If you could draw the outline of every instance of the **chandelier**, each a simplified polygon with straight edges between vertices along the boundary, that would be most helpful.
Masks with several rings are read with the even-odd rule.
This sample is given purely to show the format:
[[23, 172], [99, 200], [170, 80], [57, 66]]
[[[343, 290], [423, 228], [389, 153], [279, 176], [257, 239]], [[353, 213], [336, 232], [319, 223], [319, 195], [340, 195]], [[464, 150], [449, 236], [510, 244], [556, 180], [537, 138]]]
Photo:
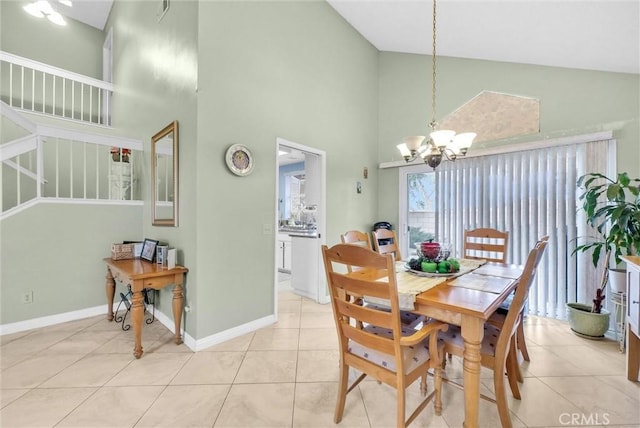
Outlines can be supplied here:
[[397, 147], [407, 163], [412, 162], [419, 156], [423, 159], [425, 163], [434, 169], [441, 163], [443, 157], [453, 162], [458, 156], [465, 156], [477, 133], [467, 132], [459, 134], [452, 130], [436, 130], [437, 124], [436, 119], [436, 0], [433, 0], [433, 33], [432, 46], [433, 50], [432, 55], [432, 116], [431, 121], [428, 125], [431, 131], [429, 140], [424, 144], [425, 136], [417, 136], [405, 137], [403, 143], [398, 145]]

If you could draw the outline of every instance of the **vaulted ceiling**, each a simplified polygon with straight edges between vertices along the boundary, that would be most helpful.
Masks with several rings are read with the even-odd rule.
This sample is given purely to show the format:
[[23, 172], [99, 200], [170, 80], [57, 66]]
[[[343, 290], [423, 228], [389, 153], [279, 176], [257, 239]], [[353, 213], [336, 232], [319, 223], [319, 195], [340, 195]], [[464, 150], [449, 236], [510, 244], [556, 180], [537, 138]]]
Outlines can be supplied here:
[[[640, 0], [437, 0], [437, 55], [595, 70], [640, 74]], [[432, 0], [326, 0], [336, 11], [374, 46], [381, 51], [431, 54], [432, 22]], [[113, 0], [74, 0], [72, 9], [57, 3], [60, 13], [100, 29], [104, 28]]]

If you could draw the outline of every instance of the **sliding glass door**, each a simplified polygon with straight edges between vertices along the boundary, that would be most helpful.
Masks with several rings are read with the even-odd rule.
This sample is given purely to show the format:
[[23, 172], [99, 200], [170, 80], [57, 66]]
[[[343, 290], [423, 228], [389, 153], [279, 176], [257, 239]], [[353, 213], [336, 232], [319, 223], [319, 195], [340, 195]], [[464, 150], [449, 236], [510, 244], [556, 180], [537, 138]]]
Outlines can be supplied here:
[[414, 244], [436, 238], [436, 200], [435, 173], [421, 165], [401, 169], [401, 204], [400, 223], [398, 229], [400, 237], [401, 253], [407, 258], [416, 257], [416, 248]]
[[615, 140], [585, 142], [565, 142], [556, 146], [458, 159], [454, 162], [443, 162], [434, 173], [426, 164], [400, 168], [399, 232], [403, 253], [415, 257], [414, 243], [429, 239], [434, 235], [437, 242], [451, 244], [453, 254], [462, 255], [463, 230], [486, 227], [510, 232], [507, 256], [507, 263], [522, 264], [536, 241], [549, 234], [549, 245], [537, 273], [536, 281], [530, 292], [529, 307], [531, 313], [543, 316], [566, 318], [565, 302], [588, 301], [595, 292], [593, 288], [600, 273], [592, 267], [589, 255], [571, 255], [578, 239], [590, 234], [581, 213], [576, 184], [577, 178], [588, 172], [600, 172], [604, 174], [615, 170], [612, 164], [615, 159]]

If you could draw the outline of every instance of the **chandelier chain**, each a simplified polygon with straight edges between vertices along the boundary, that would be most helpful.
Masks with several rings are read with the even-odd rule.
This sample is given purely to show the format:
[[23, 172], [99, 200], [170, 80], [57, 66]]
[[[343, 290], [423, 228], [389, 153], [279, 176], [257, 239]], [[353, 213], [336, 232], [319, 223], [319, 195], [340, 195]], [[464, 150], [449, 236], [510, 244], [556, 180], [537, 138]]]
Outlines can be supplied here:
[[432, 29], [433, 33], [432, 42], [432, 118], [429, 127], [433, 130], [435, 130], [436, 124], [436, 0], [433, 0], [433, 25]]

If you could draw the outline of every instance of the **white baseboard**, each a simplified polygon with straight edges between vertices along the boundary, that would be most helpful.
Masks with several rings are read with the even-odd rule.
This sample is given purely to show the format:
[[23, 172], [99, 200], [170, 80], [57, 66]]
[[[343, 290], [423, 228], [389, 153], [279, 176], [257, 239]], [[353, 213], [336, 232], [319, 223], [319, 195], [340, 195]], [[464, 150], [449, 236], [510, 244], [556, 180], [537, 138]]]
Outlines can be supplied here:
[[[46, 327], [71, 321], [102, 315], [106, 315], [106, 309], [105, 305], [99, 305], [94, 307], [48, 316], [2, 325], [0, 325], [0, 336], [15, 333], [32, 329]], [[270, 325], [276, 322], [276, 315], [270, 315], [198, 340], [194, 338], [181, 329], [184, 344], [190, 349], [195, 352], [224, 342]], [[156, 311], [155, 316], [157, 320], [171, 331], [174, 331], [174, 319], [160, 312]], [[114, 304], [114, 313], [117, 306]], [[152, 306], [147, 309], [152, 311]], [[144, 337], [144, 325], [142, 333]]]
[[41, 317], [23, 321], [8, 324], [0, 325], [0, 335], [6, 335], [36, 328], [40, 328], [63, 323], [100, 315], [106, 315], [106, 307], [104, 304], [98, 306], [49, 316]]
[[269, 315], [267, 316], [244, 324], [206, 337], [198, 340], [195, 343], [195, 348], [188, 346], [196, 352], [241, 336], [252, 332], [264, 327], [266, 327], [276, 322], [276, 315]]

